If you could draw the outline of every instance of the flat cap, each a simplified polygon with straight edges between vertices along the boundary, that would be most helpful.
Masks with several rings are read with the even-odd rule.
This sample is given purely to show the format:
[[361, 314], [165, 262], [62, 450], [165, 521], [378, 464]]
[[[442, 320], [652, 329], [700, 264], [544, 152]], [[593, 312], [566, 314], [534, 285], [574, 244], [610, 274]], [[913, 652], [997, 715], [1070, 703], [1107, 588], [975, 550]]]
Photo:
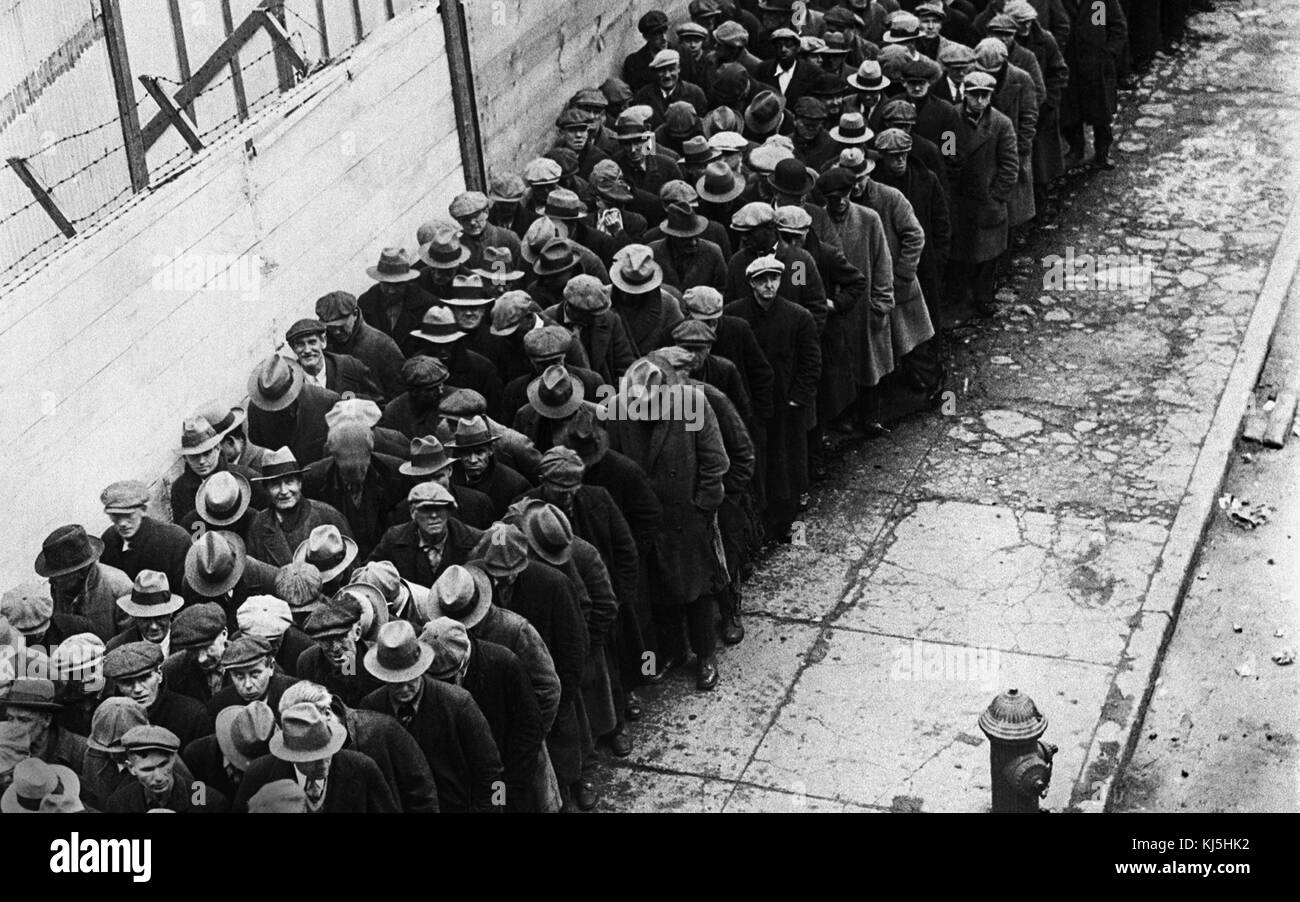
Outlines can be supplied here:
[[318, 319], [310, 318], [306, 318], [295, 321], [285, 333], [285, 340], [291, 343], [301, 337], [312, 335], [324, 335], [326, 331], [325, 324]]
[[575, 310], [596, 313], [609, 309], [612, 303], [608, 289], [597, 277], [581, 274], [570, 279], [564, 289], [565, 304], [572, 306]]
[[1038, 13], [1035, 7], [1026, 0], [1009, 0], [1004, 7], [1003, 13], [1011, 18], [1018, 24], [1033, 21], [1038, 18]]
[[121, 738], [121, 743], [127, 754], [151, 751], [161, 751], [175, 754], [182, 744], [176, 734], [164, 727], [147, 724], [131, 727]]
[[749, 146], [749, 142], [740, 133], [733, 131], [720, 131], [710, 136], [708, 140], [709, 146], [723, 152], [742, 152]]
[[905, 79], [923, 79], [932, 82], [942, 76], [942, 68], [938, 63], [926, 56], [920, 55], [903, 62], [900, 69], [901, 77]]
[[776, 166], [780, 161], [794, 156], [793, 151], [780, 144], [771, 144], [765, 143], [755, 147], [749, 152], [747, 161], [751, 169], [764, 174], [769, 174], [774, 171]]
[[683, 295], [683, 302], [688, 312], [695, 317], [708, 320], [720, 317], [722, 313], [723, 301], [721, 293], [713, 287], [701, 285], [688, 288]]
[[671, 49], [665, 49], [657, 52], [649, 64], [651, 69], [664, 68], [680, 64], [680, 55], [678, 51]]
[[812, 225], [812, 217], [802, 206], [794, 205], [786, 205], [776, 209], [774, 213], [774, 220], [778, 231], [789, 232], [806, 232]]
[[361, 603], [355, 596], [341, 592], [328, 602], [316, 608], [307, 619], [303, 628], [307, 635], [313, 639], [321, 639], [345, 635], [361, 620], [363, 613]]
[[[286, 602], [293, 611], [310, 611], [320, 602], [323, 583], [322, 573], [316, 566], [305, 561], [293, 561], [280, 567], [276, 574], [274, 587], [276, 596]], [[371, 432], [367, 430], [365, 434], [370, 437]]]
[[994, 71], [998, 69], [1007, 61], [1009, 53], [1007, 46], [999, 38], [983, 38], [975, 47], [975, 65], [987, 71]]
[[716, 331], [713, 325], [703, 320], [697, 319], [685, 319], [673, 329], [671, 336], [676, 344], [683, 347], [712, 345], [716, 339]]
[[591, 115], [579, 108], [571, 106], [561, 111], [555, 121], [556, 128], [561, 130], [578, 128], [585, 129], [589, 127], [592, 119]]
[[913, 141], [910, 135], [901, 129], [889, 128], [878, 134], [875, 141], [877, 150], [883, 153], [905, 152], [911, 149], [913, 145]]
[[996, 85], [996, 79], [989, 73], [977, 70], [966, 74], [963, 80], [963, 89], [967, 92], [973, 91], [986, 92], [994, 92]]
[[105, 678], [110, 680], [127, 679], [144, 675], [161, 666], [164, 658], [161, 647], [151, 642], [139, 641], [124, 644], [106, 653], [103, 662], [103, 673]]
[[0, 615], [7, 619], [11, 627], [26, 636], [45, 630], [50, 622], [53, 609], [53, 603], [48, 582], [31, 581], [7, 590], [0, 601]]
[[228, 643], [220, 663], [221, 668], [244, 667], [259, 663], [263, 661], [272, 654], [272, 648], [270, 642], [261, 636], [251, 635], [242, 635]]
[[[50, 674], [52, 679], [60, 681], [78, 681], [93, 677], [101, 672], [105, 651], [105, 642], [93, 633], [80, 633], [66, 638], [54, 651], [50, 660]], [[172, 639], [172, 648], [176, 648], [173, 628]]]
[[525, 334], [523, 341], [524, 353], [531, 358], [542, 359], [566, 355], [572, 344], [573, 337], [567, 328], [557, 325], [551, 325], [534, 329]]
[[493, 175], [489, 180], [489, 199], [494, 202], [516, 202], [522, 199], [526, 192], [527, 185], [519, 174], [514, 172], [506, 172]]
[[774, 30], [769, 37], [770, 42], [776, 42], [785, 40], [799, 42], [801, 37], [792, 29], [787, 27], [782, 27]]
[[440, 400], [438, 411], [443, 417], [467, 418], [477, 415], [482, 415], [486, 413], [486, 399], [482, 394], [472, 389], [456, 388], [444, 394]]
[[599, 88], [611, 105], [622, 104], [630, 100], [633, 92], [628, 84], [620, 78], [612, 77], [603, 81]]
[[585, 467], [580, 455], [568, 447], [557, 445], [549, 449], [541, 458], [538, 468], [539, 477], [544, 481], [563, 487], [572, 487], [581, 485]]
[[170, 632], [170, 648], [174, 651], [193, 648], [206, 648], [228, 627], [224, 610], [218, 603], [210, 602], [187, 606], [175, 615]]
[[328, 323], [340, 321], [348, 317], [358, 309], [356, 297], [348, 292], [340, 291], [334, 291], [323, 296], [316, 301], [315, 308], [316, 317], [323, 322]]
[[449, 214], [455, 218], [475, 215], [488, 209], [490, 199], [484, 194], [477, 191], [467, 191], [459, 194], [454, 198], [449, 206]]
[[886, 102], [881, 113], [884, 123], [904, 122], [915, 123], [918, 117], [916, 106], [906, 99], [897, 99]]
[[442, 385], [449, 376], [449, 371], [443, 363], [435, 358], [427, 355], [417, 355], [406, 360], [402, 365], [400, 372], [403, 381], [408, 388], [427, 388]]
[[972, 64], [975, 60], [974, 50], [966, 45], [954, 42], [946, 45], [939, 51], [938, 59], [941, 64]]
[[985, 28], [986, 34], [1003, 33], [1013, 33], [1018, 30], [1017, 19], [1012, 16], [1004, 12], [995, 15], [989, 20]]
[[668, 25], [668, 18], [666, 14], [659, 10], [650, 10], [640, 17], [637, 24], [638, 31], [643, 35], [647, 35], [659, 30], [667, 29]]
[[676, 27], [675, 32], [679, 39], [691, 37], [695, 37], [701, 39], [707, 39], [709, 33], [707, 28], [693, 21], [687, 21]]
[[301, 813], [306, 810], [306, 799], [305, 790], [293, 779], [287, 778], [266, 783], [248, 799], [248, 813], [269, 813], [284, 814]]
[[530, 185], [537, 185], [558, 183], [563, 174], [562, 168], [558, 162], [548, 157], [539, 157], [526, 164], [524, 171], [524, 180]]
[[571, 100], [571, 106], [603, 110], [608, 107], [608, 100], [599, 88], [588, 87], [580, 89]]
[[756, 201], [744, 205], [733, 214], [732, 221], [732, 228], [738, 231], [744, 231], [774, 223], [774, 211], [770, 204]]
[[[529, 294], [520, 290], [513, 290], [505, 293], [498, 298], [492, 307], [492, 322], [490, 328], [491, 334], [501, 336], [514, 334], [523, 322], [533, 316], [536, 305]], [[538, 222], [545, 221], [540, 218]]]
[[746, 268], [745, 274], [748, 279], [752, 279], [762, 274], [769, 273], [783, 273], [786, 265], [773, 255], [766, 255], [755, 259]]
[[149, 491], [147, 485], [138, 480], [121, 480], [111, 484], [102, 491], [100, 497], [101, 503], [106, 513], [128, 513], [134, 510], [147, 507], [149, 500]]
[[456, 502], [449, 490], [437, 482], [431, 481], [418, 484], [411, 489], [407, 497], [409, 507], [413, 509], [422, 506], [455, 506]]
[[853, 173], [846, 169], [837, 165], [821, 175], [817, 181], [817, 190], [824, 195], [829, 194], [836, 194], [850, 191], [855, 185], [857, 180]]
[[730, 19], [720, 24], [712, 33], [716, 43], [735, 47], [746, 46], [749, 38], [748, 31], [740, 24]]
[[802, 95], [793, 106], [793, 112], [796, 117], [812, 119], [825, 119], [827, 115], [827, 110], [824, 102], [812, 96]]
[[265, 639], [269, 641], [280, 637], [293, 622], [292, 610], [287, 602], [280, 598], [270, 595], [255, 595], [247, 598], [236, 611], [237, 626], [240, 633]]
[[425, 624], [418, 640], [434, 650], [433, 659], [427, 671], [428, 675], [437, 680], [445, 680], [454, 677], [469, 658], [471, 646], [467, 629], [460, 621], [447, 617], [439, 617]]

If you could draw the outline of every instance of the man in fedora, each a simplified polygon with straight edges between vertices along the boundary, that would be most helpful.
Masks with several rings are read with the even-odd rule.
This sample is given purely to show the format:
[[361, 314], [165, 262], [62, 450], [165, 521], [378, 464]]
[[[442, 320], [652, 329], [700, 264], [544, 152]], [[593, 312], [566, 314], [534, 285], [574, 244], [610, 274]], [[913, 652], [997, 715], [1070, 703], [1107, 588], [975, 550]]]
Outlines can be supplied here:
[[453, 483], [469, 486], [488, 495], [492, 500], [496, 516], [501, 516], [512, 501], [532, 487], [528, 480], [506, 465], [496, 461], [493, 451], [497, 440], [482, 416], [458, 421], [452, 438], [446, 447], [456, 462], [452, 472]]
[[622, 318], [613, 312], [609, 293], [605, 285], [594, 276], [580, 275], [569, 279], [564, 288], [563, 302], [547, 308], [543, 313], [570, 331], [589, 362], [588, 366], [598, 374], [604, 383], [612, 385], [636, 356]]
[[[297, 362], [275, 353], [258, 364], [250, 374], [247, 386], [250, 402], [248, 421], [248, 434], [251, 440], [268, 448], [289, 448], [302, 463], [310, 463], [324, 456], [324, 444], [327, 432], [326, 415], [342, 399], [338, 393], [308, 382], [301, 366]], [[259, 487], [256, 473], [244, 473], [253, 483], [255, 490]], [[262, 462], [264, 472], [270, 455], [266, 455]], [[260, 506], [256, 497], [253, 506]]]
[[449, 374], [447, 367], [434, 357], [419, 355], [406, 361], [401, 368], [401, 375], [405, 389], [386, 404], [379, 425], [398, 431], [408, 439], [434, 433], [438, 422], [438, 408]]
[[[656, 196], [664, 181], [682, 178], [679, 166], [664, 153], [652, 148], [653, 129], [630, 109], [620, 115], [615, 126], [615, 133], [620, 145], [619, 151], [610, 158], [617, 164], [631, 186]], [[649, 219], [662, 215], [660, 209], [644, 212]]]
[[742, 136], [749, 142], [757, 144], [777, 135], [788, 135], [793, 129], [793, 119], [787, 108], [785, 99], [778, 93], [769, 89], [754, 92], [744, 112]]
[[197, 781], [215, 789], [228, 799], [233, 799], [251, 762], [269, 754], [269, 740], [276, 728], [275, 712], [264, 701], [255, 701], [243, 706], [233, 706], [223, 709], [216, 717], [214, 734], [194, 740], [181, 748], [180, 757]]
[[[295, 549], [293, 566], [309, 566], [318, 570], [319, 580], [315, 587], [317, 596], [307, 604], [317, 604], [321, 591], [328, 596], [348, 582], [356, 564], [359, 546], [356, 541], [344, 535], [333, 525], [323, 525], [315, 528], [305, 541]], [[285, 590], [277, 589], [277, 597], [287, 600]], [[281, 568], [277, 584], [287, 575], [285, 568]], [[296, 659], [295, 655], [285, 669], [290, 673]], [[304, 611], [308, 605], [299, 605], [297, 610]]]
[[433, 648], [419, 641], [411, 623], [398, 619], [381, 628], [374, 646], [363, 657], [366, 670], [387, 685], [363, 698], [361, 707], [393, 716], [418, 742], [428, 761], [438, 789], [440, 812], [498, 812], [509, 803], [508, 787], [504, 798], [495, 785], [504, 775], [500, 754], [487, 721], [467, 690], [434, 679], [427, 674], [435, 656]]
[[186, 744], [172, 731], [156, 724], [132, 727], [122, 738], [127, 769], [135, 779], [120, 786], [107, 801], [105, 812], [113, 814], [137, 814], [160, 810], [182, 813], [223, 813], [229, 809], [229, 799], [215, 787], [180, 775], [176, 768], [180, 750]]
[[104, 548], [102, 540], [88, 535], [82, 526], [73, 524], [58, 528], [46, 537], [34, 565], [37, 575], [48, 579], [55, 613], [84, 616], [89, 619], [97, 636], [106, 641], [118, 632], [121, 618], [115, 600], [131, 591], [132, 581], [123, 571], [99, 561]]
[[[669, 203], [666, 208], [666, 217], [659, 227], [664, 237], [651, 242], [649, 246], [654, 262], [658, 267], [660, 281], [680, 291], [697, 284], [711, 285], [721, 290], [726, 284], [726, 265], [721, 248], [714, 242], [702, 237], [708, 226], [708, 220], [684, 203]], [[634, 281], [642, 274], [639, 254], [644, 245], [630, 245], [622, 251], [611, 270], [611, 278], [614, 283], [614, 307], [624, 318], [636, 347], [646, 352], [662, 344], [666, 323], [653, 330], [646, 329], [643, 323], [628, 321], [642, 319], [638, 314], [644, 311], [644, 295], [654, 291], [659, 286], [653, 285], [647, 290], [629, 291], [623, 286], [630, 283], [633, 288], [645, 288]], [[642, 342], [647, 331], [652, 332], [654, 345], [643, 348]]]
[[365, 363], [350, 355], [328, 351], [327, 328], [319, 319], [306, 318], [294, 322], [286, 332], [285, 338], [303, 371], [306, 382], [342, 395], [367, 398], [382, 404], [384, 395]]
[[338, 592], [330, 601], [314, 610], [303, 628], [315, 644], [300, 655], [297, 670], [299, 678], [322, 685], [349, 705], [356, 705], [367, 694], [382, 685], [362, 666], [362, 659], [369, 646], [361, 638], [363, 602], [357, 595], [368, 587], [349, 586]]
[[5, 779], [1, 785], [7, 784], [0, 799], [0, 812], [12, 814], [23, 813], [45, 813], [61, 811], [76, 812], [85, 810], [80, 801], [81, 785], [75, 769], [63, 764], [52, 764], [34, 756], [16, 761], [12, 767], [11, 782]]
[[751, 284], [751, 294], [724, 307], [725, 312], [747, 319], [774, 371], [773, 414], [764, 424], [765, 435], [763, 484], [765, 531], [770, 539], [785, 540], [797, 511], [800, 497], [809, 487], [806, 434], [815, 422], [817, 386], [821, 371], [821, 353], [816, 324], [807, 310], [780, 295], [787, 267], [778, 257], [769, 255], [756, 258], [746, 266], [745, 277]]
[[271, 591], [276, 577], [276, 566], [248, 556], [245, 541], [237, 534], [220, 530], [207, 530], [197, 538], [187, 553], [185, 582], [182, 593], [188, 604], [215, 603], [225, 612], [228, 620], [232, 621], [239, 606], [250, 596]]
[[[500, 279], [495, 281], [492, 272], [485, 270], [475, 270], [473, 274], [456, 276], [447, 297], [443, 298], [443, 304], [451, 309], [456, 325], [465, 335], [462, 340], [464, 347], [486, 357], [500, 340], [490, 334], [490, 323], [487, 316], [495, 297], [502, 292], [494, 286], [506, 284], [508, 279], [520, 280], [524, 275], [522, 271], [513, 271], [503, 268], [511, 266], [506, 249], [487, 248], [487, 252], [492, 254]], [[497, 259], [498, 251], [508, 257]]]
[[389, 528], [368, 559], [392, 561], [403, 578], [422, 586], [430, 586], [448, 565], [464, 562], [482, 534], [479, 530], [450, 517], [455, 500], [451, 492], [434, 480], [417, 484], [407, 493], [411, 522]]
[[884, 75], [879, 61], [872, 59], [861, 63], [855, 73], [850, 75], [847, 80], [848, 85], [855, 93], [849, 104], [850, 109], [844, 112], [858, 112], [865, 122], [870, 122], [872, 116], [884, 97], [884, 93], [892, 84], [891, 80]]
[[[253, 489], [249, 479], [233, 471], [218, 470], [201, 483], [195, 495], [195, 509], [176, 522], [186, 535], [196, 542], [206, 532], [215, 530], [233, 533], [246, 540], [251, 524], [258, 511], [252, 507]], [[185, 551], [187, 555], [192, 545], [188, 538]]]
[[660, 10], [650, 10], [641, 16], [637, 24], [638, 30], [644, 41], [644, 45], [626, 56], [621, 67], [621, 78], [632, 91], [638, 91], [643, 87], [655, 83], [654, 73], [650, 65], [655, 56], [668, 46], [668, 16]]
[[343, 535], [352, 536], [351, 526], [343, 515], [329, 504], [305, 497], [303, 491], [303, 476], [305, 471], [288, 448], [282, 447], [268, 456], [261, 476], [257, 478], [270, 496], [271, 505], [256, 516], [250, 530], [248, 553], [264, 563], [279, 567], [292, 561], [295, 549], [305, 541], [317, 526], [335, 525]]
[[585, 399], [585, 387], [581, 379], [573, 375], [560, 363], [549, 367], [529, 383], [527, 389], [528, 405], [520, 408], [514, 417], [513, 428], [528, 437], [539, 451], [543, 452], [554, 444], [556, 434], [566, 420], [583, 407], [594, 407], [594, 403]]
[[147, 712], [151, 724], [169, 729], [184, 742], [213, 732], [213, 723], [208, 711], [199, 701], [174, 691], [165, 685], [162, 668], [165, 659], [159, 646], [146, 641], [138, 641], [120, 646], [106, 653], [103, 660], [103, 675], [107, 685], [106, 694], [125, 696], [140, 704]]
[[391, 512], [404, 494], [400, 459], [375, 451], [373, 432], [362, 423], [342, 422], [331, 428], [326, 448], [329, 456], [308, 466], [303, 475], [303, 492], [307, 497], [327, 504], [341, 514], [352, 528], [353, 544], [364, 558], [391, 524]]
[[[707, 166], [703, 176], [696, 182], [695, 186], [699, 200], [699, 212], [711, 221], [722, 224], [725, 230], [738, 206], [738, 199], [745, 189], [745, 183], [725, 160], [729, 153], [724, 152], [722, 159]], [[729, 155], [740, 159], [740, 153], [734, 153]], [[721, 149], [722, 143], [713, 145]], [[728, 234], [728, 247], [732, 237]]]
[[62, 706], [56, 697], [55, 683], [50, 680], [21, 677], [12, 682], [0, 699], [0, 707], [7, 722], [24, 725], [27, 729], [30, 755], [48, 764], [66, 766], [78, 774], [84, 768], [87, 739], [64, 728], [56, 721], [56, 714]]
[[489, 198], [480, 191], [465, 191], [453, 198], [448, 208], [449, 215], [460, 227], [459, 241], [469, 252], [469, 257], [463, 262], [466, 268], [480, 268], [485, 262], [485, 250], [490, 247], [505, 248], [509, 251], [511, 268], [517, 267], [521, 259], [521, 249], [519, 237], [507, 228], [491, 224], [489, 220]]
[[388, 561], [372, 561], [355, 570], [350, 586], [362, 585], [372, 587], [380, 593], [387, 608], [389, 619], [406, 619], [418, 628], [425, 621], [419, 612], [431, 589], [410, 582], [402, 578], [395, 565]]
[[233, 705], [243, 705], [261, 699], [275, 709], [283, 692], [297, 680], [277, 670], [272, 644], [263, 637], [244, 633], [228, 643], [221, 660], [222, 671], [228, 685], [215, 694], [208, 703], [207, 710], [214, 717], [222, 710]]
[[[584, 383], [585, 397], [594, 398], [604, 381], [594, 370], [568, 362], [574, 342], [574, 337], [568, 329], [559, 325], [547, 325], [530, 330], [523, 337], [524, 351], [532, 367], [532, 372], [520, 375], [506, 385], [504, 396], [504, 406], [507, 416], [511, 418], [528, 403], [527, 386], [538, 375], [554, 364], [563, 364], [570, 373], [578, 377]], [[499, 431], [493, 431], [494, 436], [501, 438]]]
[[236, 473], [250, 480], [257, 475], [256, 471], [244, 465], [228, 462], [221, 449], [224, 435], [216, 430], [208, 420], [201, 416], [194, 416], [183, 420], [180, 445], [176, 450], [184, 464], [182, 471], [172, 484], [170, 490], [170, 503], [173, 522], [180, 522], [195, 509], [195, 497], [202, 482], [214, 473], [225, 471]]
[[[495, 518], [495, 505], [486, 494], [468, 486], [453, 484], [451, 474], [455, 461], [435, 434], [411, 440], [409, 459], [400, 465], [399, 472], [409, 478], [403, 481], [405, 495], [395, 506], [392, 514], [390, 528], [409, 523], [411, 519], [408, 498], [410, 489], [421, 482], [434, 481], [450, 492], [455, 502], [449, 517], [475, 529], [485, 529]], [[440, 428], [445, 434], [450, 432], [450, 428], [440, 424]]]
[[588, 210], [577, 194], [566, 189], [557, 189], [548, 196], [545, 209], [545, 216], [567, 233], [568, 239], [592, 252], [607, 268], [620, 244], [616, 239], [588, 224], [586, 220]]
[[210, 601], [184, 607], [173, 619], [171, 635], [171, 654], [164, 660], [162, 671], [166, 684], [171, 690], [194, 699], [205, 705], [227, 685], [220, 664], [228, 642], [227, 617], [221, 606]]
[[136, 576], [131, 592], [117, 599], [117, 605], [131, 619], [131, 626], [119, 633], [106, 643], [106, 652], [130, 642], [147, 641], [160, 646], [165, 658], [170, 652], [170, 633], [173, 615], [185, 604], [183, 598], [171, 592], [169, 580], [166, 574], [151, 570], [143, 570]]
[[411, 332], [424, 346], [421, 352], [440, 361], [448, 371], [446, 384], [455, 387], [468, 388], [477, 391], [487, 399], [489, 409], [498, 415], [503, 387], [500, 377], [491, 361], [467, 347], [465, 341], [467, 333], [460, 328], [450, 308], [440, 305], [427, 310], [420, 328]]
[[365, 754], [343, 748], [348, 739], [347, 728], [336, 718], [325, 716], [316, 705], [302, 702], [280, 711], [280, 727], [269, 739], [270, 754], [251, 761], [242, 779], [232, 807], [235, 812], [248, 812], [250, 800], [268, 785], [280, 780], [290, 780], [303, 789], [307, 813], [392, 813], [398, 810], [396, 801], [378, 766]]
[[[694, 186], [694, 181], [674, 180], [664, 184], [660, 190], [660, 200], [666, 209], [670, 204], [681, 204], [690, 207], [693, 212], [699, 213], [700, 198]], [[724, 224], [705, 217], [705, 230], [699, 236], [718, 245], [722, 252], [724, 261], [728, 258], [731, 252], [731, 240]], [[648, 245], [665, 236], [661, 222], [646, 231], [641, 241], [628, 243], [638, 243]], [[719, 155], [711, 150], [714, 156]]]
[[[407, 252], [402, 248], [390, 247], [383, 249], [376, 265], [366, 268], [367, 275], [376, 282], [358, 297], [357, 303], [367, 323], [391, 337], [406, 357], [417, 352], [418, 345], [409, 334], [420, 322], [425, 312], [437, 302], [437, 297], [415, 282], [422, 277]], [[453, 273], [469, 258], [469, 251], [462, 248], [453, 235], [439, 236], [420, 248], [420, 260], [434, 269], [450, 268]]]
[[404, 357], [395, 340], [388, 334], [367, 323], [362, 316], [356, 297], [348, 292], [334, 291], [320, 297], [315, 303], [315, 318], [325, 325], [328, 347], [339, 353], [352, 356], [365, 365], [378, 383], [384, 399], [396, 397], [404, 388], [400, 378], [400, 370]]
[[536, 790], [544, 739], [541, 713], [524, 667], [514, 653], [500, 645], [473, 637], [461, 621], [447, 617], [441, 617], [425, 624], [419, 640], [433, 649], [433, 660], [426, 674], [434, 680], [462, 688], [469, 693], [488, 724], [501, 757], [506, 789], [506, 810], [512, 812], [536, 812], [542, 810]]
[[105, 547], [100, 560], [121, 570], [133, 579], [142, 569], [161, 570], [178, 586], [183, 575], [184, 557], [190, 543], [189, 535], [180, 527], [156, 519], [146, 514], [149, 498], [148, 486], [137, 480], [125, 480], [111, 484], [101, 492], [100, 501], [112, 524], [101, 536]]

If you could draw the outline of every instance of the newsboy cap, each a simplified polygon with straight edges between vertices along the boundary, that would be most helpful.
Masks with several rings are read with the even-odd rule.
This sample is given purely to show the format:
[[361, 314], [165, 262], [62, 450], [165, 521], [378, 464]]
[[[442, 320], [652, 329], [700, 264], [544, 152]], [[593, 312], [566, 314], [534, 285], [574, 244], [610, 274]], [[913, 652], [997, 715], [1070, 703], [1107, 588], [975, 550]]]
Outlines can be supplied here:
[[326, 331], [325, 324], [319, 320], [311, 318], [306, 318], [295, 321], [285, 333], [285, 340], [290, 343], [301, 337], [312, 335], [324, 335]]
[[649, 67], [653, 69], [664, 68], [680, 64], [680, 55], [677, 50], [665, 49], [657, 52], [649, 64]]
[[683, 294], [683, 302], [689, 314], [696, 318], [706, 320], [716, 319], [722, 315], [723, 301], [721, 293], [711, 286], [702, 286], [689, 287]]
[[489, 201], [486, 195], [477, 191], [467, 191], [459, 194], [454, 198], [449, 206], [449, 214], [454, 218], [471, 216], [488, 209]]
[[7, 619], [11, 627], [26, 636], [41, 632], [48, 628], [53, 612], [53, 605], [48, 582], [40, 582], [32, 581], [7, 590], [0, 601], [0, 615]]
[[683, 347], [712, 345], [716, 339], [716, 330], [710, 323], [699, 319], [685, 319], [673, 329], [671, 336], [673, 341], [679, 346]]
[[748, 231], [774, 222], [774, 211], [770, 204], [755, 201], [745, 205], [734, 213], [732, 219], [732, 228], [737, 231]]
[[149, 491], [147, 485], [138, 480], [121, 480], [111, 484], [102, 491], [100, 497], [105, 513], [128, 513], [138, 509], [146, 508], [149, 500]]
[[946, 45], [939, 51], [938, 60], [941, 64], [952, 64], [961, 65], [973, 63], [975, 59], [974, 50], [967, 45], [954, 42]]
[[564, 303], [577, 310], [593, 313], [598, 313], [609, 309], [612, 303], [606, 286], [596, 277], [584, 274], [579, 274], [570, 279], [564, 289]]
[[411, 489], [407, 497], [408, 504], [411, 509], [424, 506], [441, 506], [452, 507], [456, 506], [455, 499], [447, 489], [437, 482], [431, 481], [418, 484]]
[[666, 30], [668, 26], [668, 18], [666, 14], [659, 10], [650, 10], [641, 16], [637, 24], [638, 31], [645, 37], [659, 30]]
[[555, 445], [543, 454], [538, 466], [538, 474], [541, 480], [562, 487], [572, 487], [581, 485], [585, 467], [581, 457], [576, 451], [561, 445]]
[[773, 273], [782, 274], [785, 269], [785, 265], [773, 255], [768, 255], [757, 258], [746, 267], [745, 274], [748, 279], [753, 279], [762, 274]]
[[110, 680], [127, 679], [144, 675], [156, 669], [163, 663], [164, 657], [160, 646], [148, 641], [136, 641], [121, 645], [106, 654], [103, 661], [103, 676]]
[[204, 648], [210, 645], [227, 627], [226, 615], [222, 607], [213, 601], [187, 607], [178, 612], [173, 621], [170, 634], [170, 648], [175, 651], [193, 648]]
[[315, 609], [305, 623], [303, 628], [307, 635], [315, 640], [346, 635], [361, 620], [363, 613], [361, 603], [355, 596], [340, 592], [333, 599]]
[[418, 355], [405, 361], [402, 366], [400, 372], [401, 378], [408, 388], [421, 388], [434, 387], [443, 384], [449, 376], [449, 371], [443, 363], [435, 358], [427, 355]]
[[968, 93], [972, 91], [992, 93], [996, 86], [996, 78], [987, 72], [977, 70], [969, 73], [963, 78], [963, 90]]
[[913, 141], [910, 135], [901, 129], [889, 128], [881, 132], [876, 139], [876, 149], [883, 153], [907, 152], [913, 145]]
[[273, 595], [255, 595], [247, 598], [239, 607], [236, 612], [237, 627], [242, 635], [259, 637], [269, 642], [282, 636], [293, 622], [292, 610], [286, 601]]
[[167, 728], [150, 724], [132, 727], [122, 736], [121, 743], [127, 754], [157, 751], [174, 754], [179, 751], [181, 743], [177, 735]]
[[334, 291], [323, 296], [316, 301], [315, 308], [316, 318], [327, 324], [340, 321], [353, 314], [358, 309], [356, 297], [348, 292], [340, 291]]
[[572, 344], [573, 337], [567, 328], [557, 325], [552, 325], [534, 329], [525, 334], [523, 341], [524, 352], [529, 358], [544, 359], [566, 355]]
[[220, 663], [221, 669], [245, 667], [262, 662], [272, 654], [272, 646], [268, 640], [260, 636], [244, 634], [231, 641], [227, 646]]
[[740, 24], [732, 20], [727, 20], [719, 25], [713, 32], [713, 37], [718, 44], [737, 47], [746, 46], [749, 38], [748, 31]]

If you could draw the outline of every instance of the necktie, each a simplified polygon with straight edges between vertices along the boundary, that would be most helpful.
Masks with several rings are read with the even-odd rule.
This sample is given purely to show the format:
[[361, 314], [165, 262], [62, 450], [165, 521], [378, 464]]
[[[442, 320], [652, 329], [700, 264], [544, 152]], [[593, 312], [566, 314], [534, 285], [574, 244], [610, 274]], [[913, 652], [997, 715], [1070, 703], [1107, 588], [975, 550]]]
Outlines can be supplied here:
[[402, 726], [408, 728], [415, 715], [415, 710], [414, 706], [406, 705], [398, 712], [397, 717]]
[[310, 805], [315, 808], [320, 806], [325, 790], [325, 781], [319, 778], [308, 779], [304, 788], [307, 799]]
[[226, 774], [232, 785], [237, 786], [239, 785], [243, 775], [243, 772], [231, 764], [225, 764], [225, 770]]
[[432, 572], [437, 574], [439, 570], [442, 554], [438, 548], [433, 546], [427, 546], [425, 550]]

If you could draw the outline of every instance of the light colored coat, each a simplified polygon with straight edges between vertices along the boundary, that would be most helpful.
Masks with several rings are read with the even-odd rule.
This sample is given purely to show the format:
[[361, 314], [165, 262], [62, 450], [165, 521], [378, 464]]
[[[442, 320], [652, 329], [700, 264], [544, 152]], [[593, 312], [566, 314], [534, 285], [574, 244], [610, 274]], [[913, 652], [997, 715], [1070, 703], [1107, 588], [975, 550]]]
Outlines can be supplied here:
[[925, 233], [906, 197], [896, 189], [869, 179], [861, 199], [864, 204], [877, 212], [881, 220], [892, 263], [895, 305], [891, 313], [891, 336], [895, 361], [900, 359], [918, 345], [934, 336], [935, 330], [926, 305], [918, 275], [919, 262], [925, 245]]

